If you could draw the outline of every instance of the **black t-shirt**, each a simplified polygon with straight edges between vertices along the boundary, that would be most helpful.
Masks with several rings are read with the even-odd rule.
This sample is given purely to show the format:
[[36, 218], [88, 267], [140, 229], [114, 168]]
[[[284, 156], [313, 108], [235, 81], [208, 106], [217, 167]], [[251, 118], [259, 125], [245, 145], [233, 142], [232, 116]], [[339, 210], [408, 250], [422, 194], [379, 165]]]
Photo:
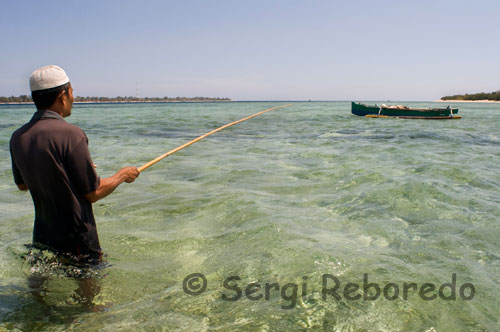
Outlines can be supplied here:
[[88, 140], [83, 130], [66, 122], [56, 111], [36, 111], [31, 121], [13, 133], [10, 142], [12, 165], [15, 183], [27, 185], [33, 199], [35, 210], [35, 218], [33, 236], [33, 243], [45, 245], [58, 252], [79, 256], [83, 255], [98, 256], [101, 251], [91, 203], [83, 196], [94, 191], [99, 187], [100, 179], [95, 172], [88, 148]]

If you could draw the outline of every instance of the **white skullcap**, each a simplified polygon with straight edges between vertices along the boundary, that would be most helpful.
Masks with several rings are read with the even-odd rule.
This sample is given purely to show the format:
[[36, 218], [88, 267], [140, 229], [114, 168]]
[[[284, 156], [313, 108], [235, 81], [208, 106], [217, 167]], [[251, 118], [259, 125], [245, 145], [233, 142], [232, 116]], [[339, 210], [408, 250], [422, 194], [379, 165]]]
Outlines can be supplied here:
[[69, 82], [69, 78], [64, 70], [58, 66], [54, 65], [48, 65], [35, 70], [30, 77], [30, 88], [32, 92], [35, 91], [48, 89], [60, 86], [65, 84]]

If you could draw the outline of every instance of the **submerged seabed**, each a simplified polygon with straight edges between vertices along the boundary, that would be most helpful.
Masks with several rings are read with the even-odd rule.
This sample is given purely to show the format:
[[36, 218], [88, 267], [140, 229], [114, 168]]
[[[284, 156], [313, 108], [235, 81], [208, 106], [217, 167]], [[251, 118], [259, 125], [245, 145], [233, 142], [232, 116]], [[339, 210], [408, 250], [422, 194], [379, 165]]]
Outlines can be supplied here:
[[[352, 331], [500, 331], [498, 304], [500, 296], [500, 174], [500, 111], [497, 104], [460, 104], [461, 120], [448, 121], [373, 119], [352, 116], [349, 102], [304, 102], [268, 113], [222, 131], [170, 157], [142, 173], [136, 183], [119, 187], [116, 193], [94, 205], [101, 242], [109, 266], [98, 272], [99, 277], [89, 279], [94, 306], [85, 305], [82, 282], [57, 272], [44, 273], [49, 279], [42, 285], [33, 283], [34, 272], [24, 256], [31, 238], [33, 211], [30, 195], [16, 191], [12, 181], [8, 143], [11, 132], [31, 117], [33, 106], [0, 106], [0, 322], [0, 331], [298, 331], [303, 330]], [[91, 153], [101, 176], [109, 176], [124, 165], [139, 165], [187, 141], [224, 124], [280, 104], [271, 102], [239, 102], [235, 103], [88, 105], [76, 105], [68, 121], [82, 127], [89, 137]], [[456, 300], [445, 300], [439, 297], [439, 286], [451, 282], [456, 275]], [[192, 273], [203, 273], [209, 285], [200, 295], [188, 295], [185, 290], [202, 290], [200, 280], [182, 281]], [[425, 301], [420, 294], [426, 282], [437, 287], [424, 295], [438, 298]], [[375, 285], [363, 294], [364, 277], [382, 289], [378, 299]], [[451, 287], [444, 287], [442, 297], [452, 298]], [[428, 107], [430, 103], [405, 103], [410, 106]], [[415, 282], [417, 290], [403, 288]], [[323, 280], [330, 291], [323, 294]]]

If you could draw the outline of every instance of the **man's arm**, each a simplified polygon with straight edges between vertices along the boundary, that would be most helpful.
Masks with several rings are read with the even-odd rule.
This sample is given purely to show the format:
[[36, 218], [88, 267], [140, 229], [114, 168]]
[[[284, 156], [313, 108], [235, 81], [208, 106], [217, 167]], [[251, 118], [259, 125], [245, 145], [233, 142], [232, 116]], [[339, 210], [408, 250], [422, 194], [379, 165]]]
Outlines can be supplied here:
[[121, 183], [125, 182], [129, 183], [134, 182], [139, 175], [139, 173], [136, 167], [126, 167], [121, 169], [114, 175], [110, 177], [101, 179], [99, 186], [94, 192], [89, 193], [85, 195], [85, 198], [92, 203], [93, 203], [107, 196], [113, 192]]

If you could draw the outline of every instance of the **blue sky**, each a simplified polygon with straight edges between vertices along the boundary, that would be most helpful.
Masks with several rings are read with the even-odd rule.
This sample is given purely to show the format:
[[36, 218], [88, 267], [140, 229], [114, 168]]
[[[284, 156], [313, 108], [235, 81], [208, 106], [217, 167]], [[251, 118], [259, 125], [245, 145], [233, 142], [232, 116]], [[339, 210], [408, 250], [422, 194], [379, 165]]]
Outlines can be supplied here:
[[46, 64], [58, 64], [68, 72], [77, 96], [136, 96], [185, 96], [227, 97], [238, 100], [434, 100], [444, 95], [500, 90], [500, 43], [497, 38], [500, 31], [500, 0], [453, 1], [427, 0], [411, 1], [316, 1], [312, 0], [194, 1], [128, 1], [26, 1], [2, 1], [0, 16], [1, 49], [0, 54], [0, 96], [29, 94], [28, 77], [33, 70]]

